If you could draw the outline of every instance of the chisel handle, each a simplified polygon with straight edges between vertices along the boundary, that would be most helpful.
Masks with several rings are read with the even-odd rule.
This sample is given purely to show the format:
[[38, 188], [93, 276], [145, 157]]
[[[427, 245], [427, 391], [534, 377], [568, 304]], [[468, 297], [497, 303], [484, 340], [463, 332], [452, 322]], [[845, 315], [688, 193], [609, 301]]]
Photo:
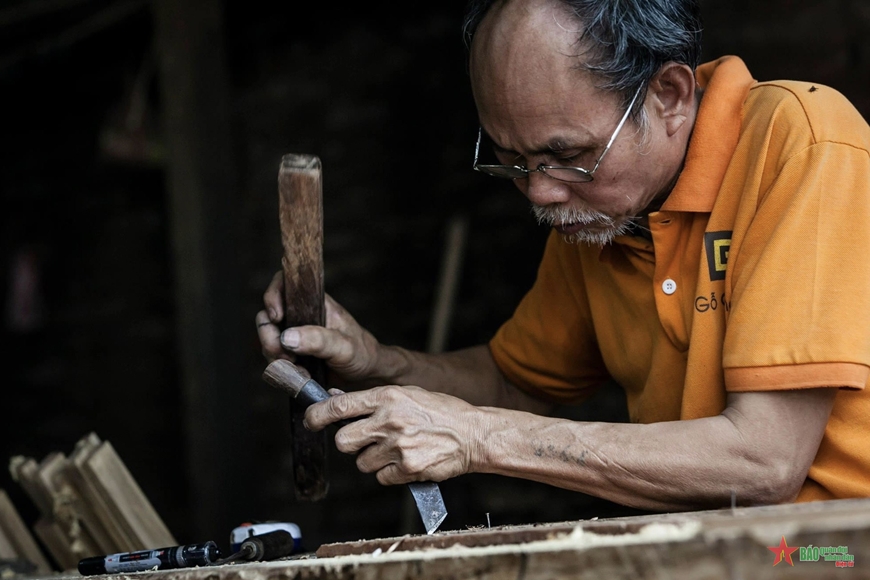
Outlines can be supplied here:
[[[318, 382], [302, 373], [298, 367], [289, 361], [282, 359], [277, 359], [268, 365], [263, 374], [264, 381], [272, 386], [289, 394], [303, 408], [330, 398], [329, 394]], [[337, 426], [343, 426], [357, 419], [336, 421]]]

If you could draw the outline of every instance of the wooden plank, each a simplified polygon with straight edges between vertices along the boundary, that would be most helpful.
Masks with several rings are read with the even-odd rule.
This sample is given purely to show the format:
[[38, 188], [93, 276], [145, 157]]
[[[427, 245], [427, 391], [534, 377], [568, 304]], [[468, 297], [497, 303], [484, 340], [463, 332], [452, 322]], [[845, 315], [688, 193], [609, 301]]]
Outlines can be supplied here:
[[[864, 566], [870, 561], [870, 499], [709, 511], [575, 522], [571, 534], [541, 540], [472, 547], [462, 545], [443, 548], [284, 560], [273, 562], [235, 564], [202, 568], [137, 573], [137, 580], [434, 580], [521, 580], [591, 579], [636, 580], [640, 578], [665, 578], [675, 580], [732, 580], [739, 577], [766, 580], [785, 578], [812, 579], [868, 576]], [[775, 555], [768, 547], [778, 545], [784, 536], [789, 547], [845, 547], [858, 569], [844, 572], [828, 561], [800, 561], [798, 551], [793, 552], [793, 567], [784, 562], [774, 566]], [[572, 522], [562, 522], [521, 528], [558, 527]], [[120, 580], [120, 576], [107, 576], [105, 580]], [[468, 535], [485, 532], [470, 529]]]
[[15, 560], [19, 558], [18, 551], [9, 534], [4, 528], [1, 521], [0, 524], [0, 561], [5, 560]]
[[67, 460], [65, 455], [60, 452], [52, 452], [47, 455], [39, 462], [38, 469], [35, 475], [35, 482], [44, 495], [50, 499], [50, 509], [44, 514], [55, 520], [64, 528], [68, 529], [75, 525], [76, 516], [72, 502], [71, 494], [62, 492], [57, 483], [57, 475], [63, 470]]
[[18, 553], [8, 534], [0, 528], [0, 562], [15, 560], [19, 559]]
[[438, 532], [432, 535], [415, 535], [325, 544], [317, 549], [316, 554], [320, 559], [340, 556], [370, 554], [380, 551], [417, 551], [443, 549], [455, 546], [477, 547], [525, 543], [566, 538], [579, 529], [594, 533], [607, 535], [634, 534], [650, 524], [683, 524], [687, 522], [699, 522], [708, 530], [737, 521], [746, 526], [773, 525], [786, 518], [806, 522], [836, 518], [840, 521], [857, 517], [866, 519], [870, 525], [870, 500], [841, 500], [837, 502], [818, 502], [691, 512], [683, 512], [593, 520], [560, 522], [519, 526], [507, 526]]
[[46, 519], [55, 523], [64, 536], [70, 551], [77, 560], [83, 558], [101, 554], [101, 550], [88, 528], [84, 526], [82, 517], [83, 503], [76, 488], [67, 475], [67, 470], [71, 464], [62, 452], [51, 452], [40, 462], [37, 477], [38, 484], [52, 500], [51, 511], [46, 515]]
[[80, 498], [80, 516], [96, 542], [101, 554], [110, 554], [125, 551], [131, 551], [135, 549], [135, 540], [127, 536], [124, 531], [117, 524], [105, 497], [90, 480], [84, 477], [82, 469], [89, 457], [103, 442], [93, 431], [78, 441], [68, 459], [68, 463], [65, 475], [75, 487]]
[[56, 562], [68, 563], [72, 560], [98, 554], [99, 548], [88, 530], [82, 527], [76, 506], [75, 494], [67, 487], [60, 487], [57, 480], [67, 464], [67, 458], [59, 451], [48, 454], [38, 465], [33, 458], [16, 457], [11, 461], [10, 470], [15, 478], [37, 506], [42, 515], [34, 527], [34, 531], [46, 547]]
[[50, 493], [41, 485], [38, 478], [39, 466], [35, 459], [21, 456], [15, 456], [11, 458], [9, 467], [13, 480], [17, 482], [28, 496], [34, 503], [41, 514], [48, 515], [52, 513], [53, 509], [53, 500]]
[[[322, 170], [320, 159], [315, 156], [303, 154], [288, 154], [283, 156], [279, 170], [279, 216], [283, 253], [285, 313], [284, 326], [325, 325], [323, 243]], [[326, 496], [328, 488], [326, 431], [312, 433], [303, 427], [304, 409], [290, 399], [291, 437], [295, 496], [299, 500], [316, 501]], [[326, 370], [322, 361], [311, 357], [298, 357], [296, 364], [305, 368], [319, 384], [326, 386]]]
[[42, 517], [37, 520], [33, 526], [34, 533], [46, 547], [48, 551], [61, 570], [71, 570], [76, 569], [79, 559], [73, 550], [64, 531], [56, 521], [47, 517]]
[[131, 550], [153, 549], [177, 544], [175, 539], [153, 507], [109, 441], [103, 441], [87, 458], [81, 466], [81, 472], [85, 480], [89, 482], [96, 493], [105, 499], [108, 510], [116, 524], [132, 542], [132, 546], [124, 549]]
[[26, 560], [34, 565], [37, 573], [47, 573], [51, 571], [51, 567], [46, 558], [7, 494], [5, 490], [0, 489], [0, 529], [7, 541], [11, 546], [17, 557]]
[[25, 484], [25, 488], [34, 497], [38, 498], [38, 506], [42, 514], [41, 525], [51, 542], [50, 549], [54, 558], [59, 561], [65, 561], [73, 557], [78, 559], [100, 554], [101, 550], [89, 529], [83, 526], [81, 514], [83, 502], [75, 487], [69, 480], [67, 473], [70, 463], [62, 452], [51, 452], [38, 465], [31, 459], [18, 462], [16, 469]]

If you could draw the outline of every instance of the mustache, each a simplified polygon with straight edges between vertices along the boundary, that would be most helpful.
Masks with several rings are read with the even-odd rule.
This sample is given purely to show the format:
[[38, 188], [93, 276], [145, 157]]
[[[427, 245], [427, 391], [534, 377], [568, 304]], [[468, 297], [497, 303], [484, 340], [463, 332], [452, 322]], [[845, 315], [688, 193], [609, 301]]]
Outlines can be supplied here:
[[610, 216], [597, 210], [573, 207], [569, 208], [556, 206], [542, 206], [531, 204], [531, 210], [539, 225], [553, 226], [567, 224], [574, 224], [604, 226], [605, 227], [614, 225], [614, 219]]
[[551, 227], [570, 224], [579, 224], [585, 226], [594, 226], [592, 230], [582, 229], [562, 238], [567, 242], [573, 244], [587, 244], [602, 247], [611, 243], [617, 237], [629, 233], [638, 220], [638, 217], [631, 217], [615, 218], [596, 210], [581, 208], [567, 208], [555, 206], [539, 206], [532, 204], [531, 209], [539, 224]]

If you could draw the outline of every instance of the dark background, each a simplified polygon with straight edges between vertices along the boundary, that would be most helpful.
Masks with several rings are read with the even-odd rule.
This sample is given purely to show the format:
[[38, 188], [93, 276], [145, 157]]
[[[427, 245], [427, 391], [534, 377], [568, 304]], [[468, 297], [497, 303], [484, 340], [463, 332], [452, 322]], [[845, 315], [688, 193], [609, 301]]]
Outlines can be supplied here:
[[[312, 153], [323, 161], [325, 288], [384, 343], [426, 349], [447, 226], [457, 217], [469, 225], [447, 348], [484, 343], [511, 312], [532, 281], [547, 231], [535, 225], [519, 192], [470, 170], [476, 129], [460, 30], [462, 2], [438, 2], [409, 8], [392, 3], [312, 3], [31, 0], [0, 5], [0, 48], [2, 236], [3, 378], [0, 460], [22, 455], [41, 459], [52, 451], [71, 452], [76, 441], [91, 431], [111, 442], [179, 542], [226, 541], [232, 527], [244, 521], [283, 520], [299, 524], [308, 550], [327, 542], [420, 533], [405, 486], [385, 488], [355, 470], [352, 458], [331, 452], [329, 496], [318, 503], [296, 501], [292, 491], [288, 399], [260, 381], [264, 365], [252, 320], [281, 255], [277, 213], [277, 170], [284, 153]], [[706, 58], [740, 54], [757, 79], [789, 78], [827, 84], [846, 94], [866, 117], [870, 109], [870, 5], [865, 0], [703, 0]], [[524, 523], [622, 515], [631, 511], [585, 496], [517, 480], [471, 474], [441, 485], [450, 514], [442, 529]], [[569, 416], [623, 420], [620, 391], [608, 386], [582, 409], [563, 411]], [[4, 468], [0, 482], [29, 524], [38, 514]]]

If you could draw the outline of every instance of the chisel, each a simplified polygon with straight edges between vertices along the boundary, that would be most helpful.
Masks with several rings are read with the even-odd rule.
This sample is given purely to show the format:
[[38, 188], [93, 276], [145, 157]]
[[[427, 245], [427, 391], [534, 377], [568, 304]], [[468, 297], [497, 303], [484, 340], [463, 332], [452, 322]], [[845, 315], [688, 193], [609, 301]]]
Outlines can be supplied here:
[[[263, 374], [263, 379], [272, 386], [290, 394], [295, 400], [305, 407], [324, 400], [330, 397], [328, 393], [319, 383], [301, 373], [297, 366], [289, 361], [282, 359], [277, 359], [268, 365]], [[408, 484], [409, 489], [412, 493], [427, 534], [433, 534], [448, 515], [439, 486], [434, 482], [413, 482]], [[345, 424], [351, 421], [342, 421], [337, 424]]]

